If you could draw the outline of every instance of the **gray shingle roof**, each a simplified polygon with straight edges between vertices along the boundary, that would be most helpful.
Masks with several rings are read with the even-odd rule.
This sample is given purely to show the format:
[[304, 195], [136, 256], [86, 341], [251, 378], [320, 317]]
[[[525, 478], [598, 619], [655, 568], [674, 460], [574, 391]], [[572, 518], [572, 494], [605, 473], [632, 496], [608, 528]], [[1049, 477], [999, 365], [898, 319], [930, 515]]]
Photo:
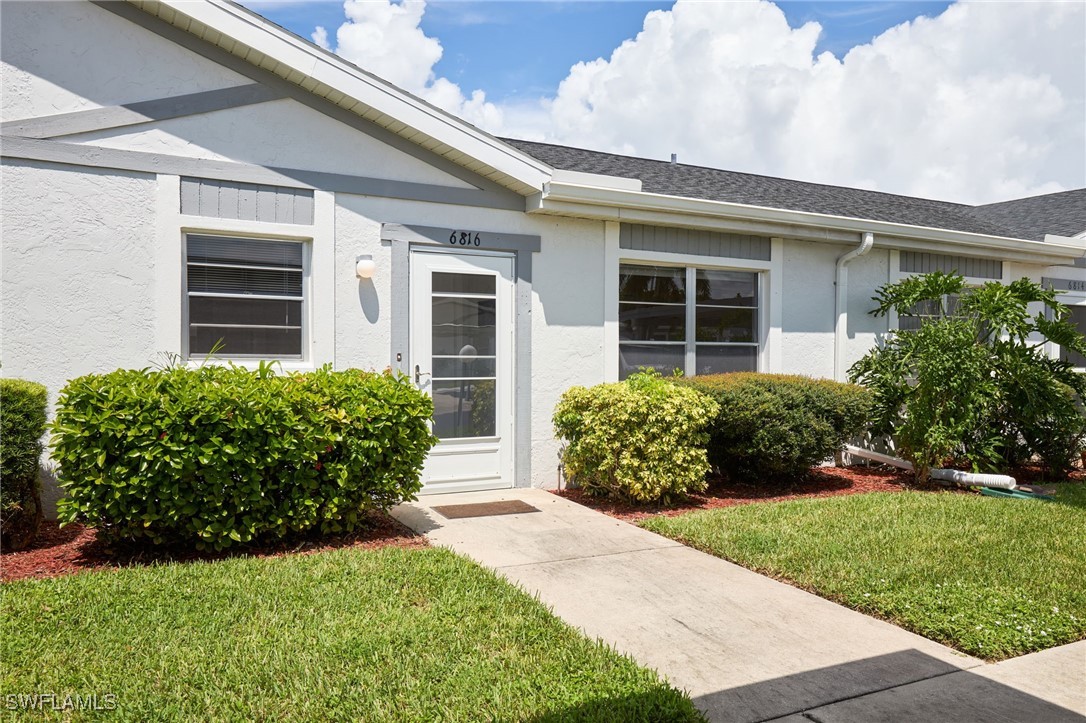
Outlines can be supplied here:
[[1086, 189], [1075, 190], [978, 206], [973, 209], [975, 215], [990, 222], [1013, 230], [1018, 238], [1042, 240], [1046, 233], [1064, 236], [1074, 236], [1086, 231]]
[[504, 142], [557, 169], [639, 179], [645, 192], [801, 211], [1040, 241], [1048, 233], [1071, 236], [1086, 230], [1086, 189], [1077, 190], [981, 206], [974, 206], [844, 187], [834, 186], [619, 155], [550, 144], [502, 138]]

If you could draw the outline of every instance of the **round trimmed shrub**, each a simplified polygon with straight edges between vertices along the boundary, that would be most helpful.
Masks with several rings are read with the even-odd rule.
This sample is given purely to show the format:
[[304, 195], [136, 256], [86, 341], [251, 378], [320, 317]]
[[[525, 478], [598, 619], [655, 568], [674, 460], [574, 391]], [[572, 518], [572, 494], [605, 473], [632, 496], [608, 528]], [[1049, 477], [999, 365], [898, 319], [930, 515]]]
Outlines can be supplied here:
[[588, 493], [641, 503], [664, 501], [706, 489], [705, 476], [709, 469], [704, 445], [708, 438], [705, 429], [717, 411], [717, 404], [697, 391], [671, 384], [652, 371], [632, 375], [623, 382], [571, 388], [560, 399], [553, 418], [556, 434], [567, 442], [561, 459], [566, 476]]
[[6, 551], [20, 550], [29, 545], [37, 534], [42, 520], [42, 508], [39, 472], [43, 436], [45, 432], [47, 393], [45, 386], [32, 382], [16, 379], [0, 379], [0, 548]]
[[719, 405], [719, 412], [711, 423], [708, 450], [709, 461], [717, 472], [731, 479], [753, 482], [799, 477], [813, 466], [833, 456], [848, 440], [862, 433], [873, 408], [873, 395], [864, 387], [808, 377], [744, 372], [675, 379], [674, 383], [695, 389], [715, 399]]
[[221, 549], [240, 543], [273, 540], [304, 532], [343, 533], [356, 529], [367, 510], [388, 508], [417, 494], [424, 459], [435, 441], [428, 428], [433, 403], [402, 375], [324, 368], [312, 372], [276, 375], [264, 364], [257, 371], [234, 366], [119, 371], [73, 379], [61, 392], [52, 429], [53, 456], [60, 466], [60, 478], [68, 496], [59, 503], [62, 521], [81, 520], [95, 527], [106, 539], [190, 544], [200, 549]]

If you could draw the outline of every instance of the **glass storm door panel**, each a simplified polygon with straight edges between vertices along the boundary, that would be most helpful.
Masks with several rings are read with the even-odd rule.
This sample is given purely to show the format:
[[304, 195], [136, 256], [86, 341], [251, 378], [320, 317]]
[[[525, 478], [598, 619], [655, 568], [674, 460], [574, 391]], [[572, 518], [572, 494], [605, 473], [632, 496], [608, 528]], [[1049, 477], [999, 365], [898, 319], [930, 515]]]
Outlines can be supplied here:
[[432, 431], [440, 440], [430, 454], [423, 472], [426, 493], [512, 487], [513, 481], [513, 387], [514, 289], [512, 256], [428, 251], [418, 250], [411, 254], [411, 348], [410, 371], [418, 387], [432, 397], [434, 408]]

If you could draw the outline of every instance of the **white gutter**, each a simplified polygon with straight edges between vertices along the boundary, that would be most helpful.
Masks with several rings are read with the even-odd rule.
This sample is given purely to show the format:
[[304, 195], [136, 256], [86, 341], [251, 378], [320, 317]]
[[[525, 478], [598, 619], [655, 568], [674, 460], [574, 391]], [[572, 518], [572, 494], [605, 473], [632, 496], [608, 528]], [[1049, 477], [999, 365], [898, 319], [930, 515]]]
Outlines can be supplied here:
[[681, 215], [691, 218], [691, 225], [695, 224], [695, 218], [722, 218], [790, 224], [811, 229], [823, 235], [829, 232], [835, 236], [824, 240], [840, 243], [845, 234], [871, 232], [880, 235], [880, 247], [925, 250], [935, 252], [969, 253], [984, 257], [1044, 264], [1057, 263], [1086, 256], [1086, 239], [1060, 239], [1054, 236], [1045, 241], [1034, 241], [929, 227], [735, 203], [591, 186], [554, 180], [544, 185], [543, 192], [529, 199], [527, 211], [539, 213], [554, 213], [629, 222], [646, 222], [650, 213]]
[[872, 248], [874, 244], [874, 234], [865, 231], [859, 246], [839, 256], [836, 262], [835, 277], [835, 310], [836, 316], [834, 340], [834, 378], [838, 381], [846, 381], [845, 374], [845, 344], [847, 337], [847, 306], [848, 264], [854, 259], [867, 254]]

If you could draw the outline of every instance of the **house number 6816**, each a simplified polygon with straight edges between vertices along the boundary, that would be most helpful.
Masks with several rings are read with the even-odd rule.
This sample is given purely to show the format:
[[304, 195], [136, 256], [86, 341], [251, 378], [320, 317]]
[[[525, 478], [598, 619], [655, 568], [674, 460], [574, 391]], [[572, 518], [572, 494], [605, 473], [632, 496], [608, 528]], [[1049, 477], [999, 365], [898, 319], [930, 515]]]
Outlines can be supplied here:
[[473, 236], [471, 232], [461, 231], [454, 231], [450, 234], [449, 241], [450, 245], [471, 246], [479, 247], [481, 245], [480, 232], [475, 232]]

